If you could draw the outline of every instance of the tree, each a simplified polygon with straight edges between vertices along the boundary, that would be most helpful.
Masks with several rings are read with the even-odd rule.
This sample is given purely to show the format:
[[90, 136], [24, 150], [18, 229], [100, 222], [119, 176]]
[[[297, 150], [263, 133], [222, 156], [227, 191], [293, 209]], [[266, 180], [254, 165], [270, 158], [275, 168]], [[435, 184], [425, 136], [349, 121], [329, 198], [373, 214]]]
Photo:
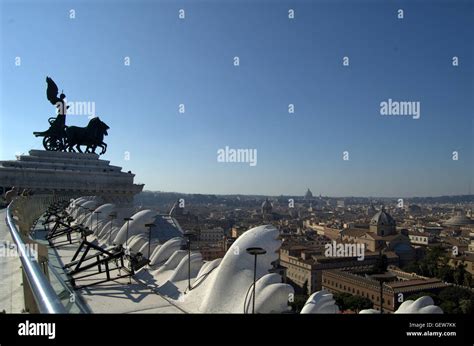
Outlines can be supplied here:
[[414, 261], [407, 264], [402, 268], [403, 270], [410, 273], [414, 272], [415, 273], [419, 273], [420, 271], [420, 264], [418, 261]]
[[469, 287], [473, 286], [472, 285], [472, 277], [471, 273], [467, 272], [466, 271], [464, 278], [463, 285]]
[[418, 261], [411, 263], [403, 268], [405, 271], [414, 272], [419, 275], [430, 277], [436, 277], [446, 282], [450, 282], [469, 287], [472, 285], [472, 276], [466, 269], [466, 265], [462, 262], [458, 264], [453, 268], [450, 264], [450, 260], [451, 260], [441, 246], [437, 246], [428, 250], [425, 257]]
[[423, 296], [428, 296], [432, 297], [435, 304], [441, 307], [441, 308], [445, 314], [474, 314], [474, 293], [469, 290], [464, 288], [450, 286], [442, 290], [437, 294], [430, 292], [421, 292], [407, 297], [406, 300], [415, 300]]
[[441, 300], [448, 301], [457, 301], [461, 299], [470, 299], [474, 298], [474, 294], [469, 290], [463, 288], [450, 286], [442, 290], [438, 295], [438, 296]]
[[343, 310], [347, 309], [347, 299], [352, 296], [351, 295], [347, 293], [335, 293], [333, 296], [334, 299], [337, 305]]
[[454, 280], [453, 274], [453, 270], [450, 266], [446, 265], [442, 265], [438, 268], [437, 277], [446, 282], [453, 282]]
[[438, 297], [440, 302], [440, 306], [446, 314], [458, 314], [465, 313], [470, 314], [474, 313], [473, 309], [474, 303], [474, 293], [470, 290], [458, 287], [448, 287], [439, 292]]
[[466, 265], [464, 263], [460, 263], [455, 267], [453, 275], [454, 283], [461, 285], [464, 283], [464, 279], [465, 277], [467, 272], [465, 268], [466, 268]]
[[455, 303], [451, 301], [445, 301], [440, 304], [441, 309], [442, 309], [445, 314], [459, 314], [457, 307]]
[[342, 310], [350, 310], [358, 312], [363, 309], [369, 309], [373, 307], [373, 304], [371, 300], [365, 297], [358, 296], [356, 295], [352, 295], [348, 293], [336, 293], [334, 296], [336, 303], [340, 308]]
[[472, 314], [474, 311], [473, 306], [474, 308], [474, 304], [472, 300], [464, 299], [463, 299], [459, 301], [459, 308], [463, 314]]
[[369, 309], [373, 307], [373, 304], [371, 300], [365, 297], [357, 296], [352, 296], [349, 300], [348, 302], [351, 310], [355, 310], [357, 312], [364, 309]]
[[304, 295], [308, 294], [308, 280], [305, 280], [304, 285], [303, 283], [302, 290], [303, 294], [306, 294]]

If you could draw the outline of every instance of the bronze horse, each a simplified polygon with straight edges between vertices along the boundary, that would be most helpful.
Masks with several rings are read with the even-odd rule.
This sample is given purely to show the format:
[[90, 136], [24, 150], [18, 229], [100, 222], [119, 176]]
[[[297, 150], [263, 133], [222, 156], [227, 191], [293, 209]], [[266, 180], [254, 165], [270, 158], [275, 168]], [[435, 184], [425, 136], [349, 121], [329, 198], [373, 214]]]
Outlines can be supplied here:
[[95, 153], [96, 147], [101, 147], [102, 150], [100, 154], [104, 154], [107, 148], [107, 144], [103, 142], [104, 135], [109, 135], [107, 131], [109, 127], [97, 117], [95, 117], [89, 121], [87, 127], [70, 126], [66, 128], [66, 149], [70, 152], [75, 152], [74, 147], [80, 152], [82, 153], [80, 146], [86, 146], [86, 153]]

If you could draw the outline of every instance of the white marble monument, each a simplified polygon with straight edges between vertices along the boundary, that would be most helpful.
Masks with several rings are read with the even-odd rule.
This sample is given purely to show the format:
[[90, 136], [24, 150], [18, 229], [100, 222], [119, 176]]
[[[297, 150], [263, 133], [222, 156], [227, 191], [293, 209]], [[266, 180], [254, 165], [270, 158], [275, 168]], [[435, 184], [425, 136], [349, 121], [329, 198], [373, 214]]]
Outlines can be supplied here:
[[99, 159], [99, 155], [91, 153], [83, 153], [37, 150], [30, 150], [28, 155], [19, 155], [16, 160], [0, 161], [0, 186], [4, 190], [13, 186], [19, 187], [20, 192], [27, 188], [37, 194], [52, 194], [76, 196], [82, 196], [93, 195], [101, 197], [102, 201], [123, 205], [132, 204], [134, 195], [142, 191], [144, 185], [134, 183], [134, 174], [130, 172], [122, 172], [121, 167], [111, 165], [110, 161]]

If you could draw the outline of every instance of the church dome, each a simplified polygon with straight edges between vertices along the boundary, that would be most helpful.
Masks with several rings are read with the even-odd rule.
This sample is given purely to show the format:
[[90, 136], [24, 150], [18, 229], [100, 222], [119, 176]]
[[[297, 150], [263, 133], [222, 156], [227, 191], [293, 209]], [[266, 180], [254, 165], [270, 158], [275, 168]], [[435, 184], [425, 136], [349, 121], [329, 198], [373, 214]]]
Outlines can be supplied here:
[[387, 213], [383, 207], [382, 208], [382, 209], [373, 216], [370, 222], [370, 225], [377, 226], [396, 226], [396, 222], [395, 221], [390, 214]]
[[310, 189], [308, 188], [306, 193], [305, 194], [305, 199], [312, 199], [313, 197], [313, 195]]
[[262, 211], [262, 213], [267, 213], [267, 214], [272, 212], [272, 209], [273, 207], [270, 201], [269, 201], [267, 197], [264, 202], [263, 202], [261, 207]]

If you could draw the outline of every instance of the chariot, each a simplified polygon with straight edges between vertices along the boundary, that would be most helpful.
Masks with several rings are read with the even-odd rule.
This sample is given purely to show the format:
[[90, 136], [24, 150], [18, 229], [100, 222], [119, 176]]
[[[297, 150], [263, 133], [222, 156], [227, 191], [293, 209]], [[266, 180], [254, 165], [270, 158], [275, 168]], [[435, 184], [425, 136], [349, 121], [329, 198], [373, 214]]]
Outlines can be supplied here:
[[99, 147], [102, 149], [99, 155], [105, 154], [108, 145], [103, 141], [104, 137], [108, 135], [107, 130], [110, 128], [96, 116], [91, 119], [86, 127], [66, 126], [66, 112], [69, 107], [66, 101], [66, 96], [63, 92], [58, 96], [59, 89], [54, 81], [48, 76], [46, 80], [48, 86], [46, 92], [48, 100], [57, 108], [58, 112], [57, 117], [52, 117], [48, 119], [50, 126], [48, 130], [40, 132], [32, 132], [37, 137], [43, 137], [43, 145], [46, 150], [51, 151], [66, 151], [73, 152], [77, 151], [82, 153], [81, 146], [86, 146], [86, 153], [95, 153], [96, 148]]
[[48, 119], [50, 126], [48, 130], [40, 132], [34, 132], [33, 134], [37, 137], [43, 137], [43, 146], [46, 150], [53, 151], [65, 151], [66, 147], [65, 138], [66, 140], [66, 130], [67, 126], [65, 126], [65, 116], [59, 115], [56, 117], [52, 117]]

